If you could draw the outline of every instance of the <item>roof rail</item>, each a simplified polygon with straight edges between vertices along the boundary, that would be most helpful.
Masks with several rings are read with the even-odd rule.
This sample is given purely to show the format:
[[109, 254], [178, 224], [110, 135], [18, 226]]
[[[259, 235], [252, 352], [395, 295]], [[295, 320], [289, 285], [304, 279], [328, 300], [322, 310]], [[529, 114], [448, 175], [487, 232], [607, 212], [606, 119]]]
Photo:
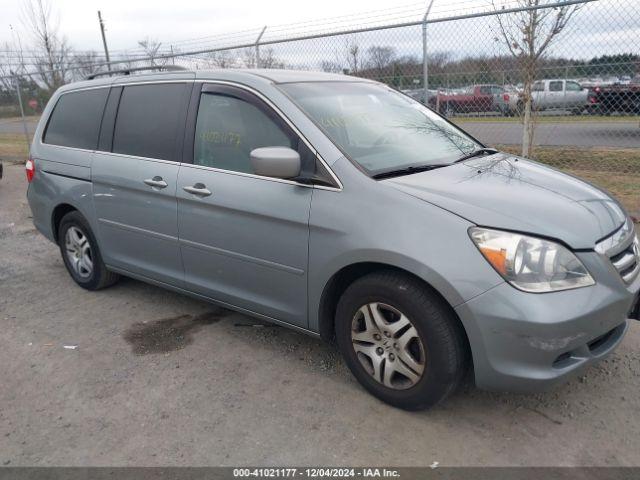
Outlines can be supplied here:
[[155, 66], [137, 67], [118, 70], [99, 72], [86, 76], [84, 80], [92, 80], [96, 78], [96, 77], [114, 75], [129, 75], [133, 72], [144, 71], [156, 71], [154, 70], [162, 71], [160, 70], [169, 71], [183, 71], [187, 70], [185, 67], [172, 65], [153, 65]]

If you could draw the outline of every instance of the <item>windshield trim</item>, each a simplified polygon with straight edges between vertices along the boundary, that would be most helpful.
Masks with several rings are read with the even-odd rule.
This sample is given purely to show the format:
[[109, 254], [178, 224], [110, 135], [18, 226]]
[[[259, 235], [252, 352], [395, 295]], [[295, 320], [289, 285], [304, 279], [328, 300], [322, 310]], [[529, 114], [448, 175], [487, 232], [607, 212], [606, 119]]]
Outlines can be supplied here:
[[[386, 84], [367, 79], [356, 79], [343, 81], [335, 80], [324, 80], [296, 81], [276, 83], [273, 84], [287, 99], [319, 129], [322, 133], [342, 154], [354, 167], [371, 179], [378, 181], [384, 179], [376, 179], [375, 175], [382, 172], [374, 172], [370, 171], [349, 155], [328, 133], [325, 128], [304, 109], [285, 89], [280, 87], [282, 85], [311, 84], [326, 83], [351, 84], [366, 84], [389, 88], [392, 91], [420, 105], [439, 117], [451, 126], [460, 131], [479, 145], [479, 148], [488, 148], [485, 144], [466, 131], [462, 129], [443, 115], [418, 101], [414, 99], [410, 96], [395, 88]], [[405, 168], [411, 165], [404, 165]], [[451, 166], [455, 163], [451, 161]]]

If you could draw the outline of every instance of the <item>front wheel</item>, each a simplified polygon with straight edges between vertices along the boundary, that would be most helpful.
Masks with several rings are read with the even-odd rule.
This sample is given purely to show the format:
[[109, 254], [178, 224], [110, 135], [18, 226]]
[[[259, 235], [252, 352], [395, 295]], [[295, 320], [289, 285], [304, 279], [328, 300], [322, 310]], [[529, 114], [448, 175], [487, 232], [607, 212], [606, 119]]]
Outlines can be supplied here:
[[79, 286], [89, 290], [98, 290], [114, 284], [120, 278], [117, 274], [109, 271], [104, 264], [94, 235], [85, 218], [76, 210], [67, 214], [62, 218], [58, 231], [58, 243], [65, 266], [73, 279]]
[[348, 287], [339, 301], [336, 319], [336, 331], [337, 343], [348, 366], [359, 382], [373, 395], [385, 402], [402, 409], [417, 410], [428, 408], [442, 401], [455, 390], [465, 373], [467, 358], [467, 350], [462, 329], [454, 315], [436, 294], [417, 280], [397, 272], [379, 272], [361, 278]]

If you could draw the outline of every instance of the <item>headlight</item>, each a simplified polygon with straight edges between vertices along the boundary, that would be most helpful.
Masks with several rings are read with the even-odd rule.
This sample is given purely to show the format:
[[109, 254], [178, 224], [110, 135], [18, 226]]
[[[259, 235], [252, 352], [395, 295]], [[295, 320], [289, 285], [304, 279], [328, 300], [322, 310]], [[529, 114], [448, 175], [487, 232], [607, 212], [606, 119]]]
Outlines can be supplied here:
[[514, 233], [475, 227], [469, 229], [470, 236], [485, 258], [504, 279], [517, 288], [524, 291], [540, 293], [577, 288], [595, 284], [594, 280], [581, 262], [573, 253], [563, 246], [557, 243], [542, 239]]

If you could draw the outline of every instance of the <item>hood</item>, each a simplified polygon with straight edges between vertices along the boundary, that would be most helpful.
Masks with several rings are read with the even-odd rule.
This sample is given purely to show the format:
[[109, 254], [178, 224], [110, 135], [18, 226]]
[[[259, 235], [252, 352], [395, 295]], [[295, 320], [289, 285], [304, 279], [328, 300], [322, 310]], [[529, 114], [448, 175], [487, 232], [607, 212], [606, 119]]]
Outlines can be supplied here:
[[538, 163], [500, 153], [485, 157], [473, 159], [430, 171], [390, 179], [383, 182], [410, 195], [452, 212], [478, 225], [515, 231], [559, 239], [575, 249], [593, 249], [596, 242], [614, 231], [624, 223], [626, 216], [619, 204], [604, 192], [589, 184], [551, 168]]

